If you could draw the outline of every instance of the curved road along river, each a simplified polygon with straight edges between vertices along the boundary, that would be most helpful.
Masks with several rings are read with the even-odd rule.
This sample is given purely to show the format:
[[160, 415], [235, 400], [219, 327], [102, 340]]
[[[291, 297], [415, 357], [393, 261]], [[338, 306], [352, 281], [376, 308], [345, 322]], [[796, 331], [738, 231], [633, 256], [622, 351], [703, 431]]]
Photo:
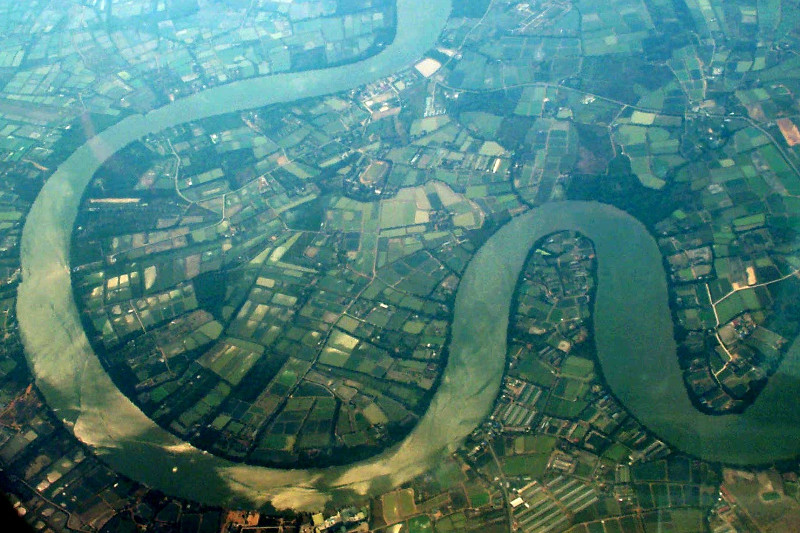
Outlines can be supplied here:
[[18, 315], [30, 366], [49, 404], [80, 440], [93, 447], [101, 458], [122, 473], [171, 494], [222, 505], [260, 505], [269, 501], [278, 508], [315, 509], [331, 497], [342, 503], [354, 494], [384, 490], [423, 472], [447, 451], [453, 450], [486, 415], [498, 391], [504, 368], [509, 304], [529, 247], [539, 238], [558, 229], [579, 229], [595, 242], [599, 261], [596, 324], [597, 350], [609, 385], [626, 406], [649, 428], [677, 447], [707, 459], [747, 464], [800, 453], [800, 415], [789, 408], [776, 412], [772, 402], [800, 392], [800, 350], [794, 350], [754, 407], [741, 417], [709, 417], [696, 412], [687, 399], [677, 366], [663, 270], [655, 242], [635, 219], [609, 206], [591, 203], [551, 203], [510, 221], [478, 251], [464, 275], [456, 301], [450, 359], [441, 384], [426, 414], [403, 442], [375, 458], [353, 465], [320, 470], [280, 470], [232, 463], [192, 447], [157, 426], [116, 389], [87, 342], [70, 289], [69, 252], [71, 231], [83, 191], [97, 168], [113, 153], [144, 135], [199, 118], [349, 89], [389, 74], [414, 61], [433, 45], [451, 9], [448, 0], [398, 0], [397, 39], [380, 54], [356, 64], [326, 70], [246, 80], [202, 92], [145, 115], [129, 117], [98, 135], [68, 158], [46, 183], [29, 214], [23, 231], [21, 257], [24, 280], [19, 290]]

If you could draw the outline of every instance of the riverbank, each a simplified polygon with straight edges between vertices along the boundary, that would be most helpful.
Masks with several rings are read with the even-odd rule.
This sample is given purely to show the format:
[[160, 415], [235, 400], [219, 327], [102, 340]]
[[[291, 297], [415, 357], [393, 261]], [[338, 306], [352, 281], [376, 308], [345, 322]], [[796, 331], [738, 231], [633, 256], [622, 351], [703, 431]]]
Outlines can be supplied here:
[[28, 359], [37, 385], [56, 414], [78, 439], [92, 447], [103, 460], [125, 475], [174, 495], [220, 505], [260, 506], [270, 502], [278, 508], [317, 509], [330, 499], [348, 500], [350, 493], [366, 493], [373, 487], [402, 482], [423, 471], [441, 451], [461, 438], [455, 430], [437, 434], [433, 418], [426, 416], [406, 442], [364, 463], [322, 470], [281, 470], [235, 464], [201, 451], [181, 441], [157, 426], [115, 388], [91, 349], [82, 328], [70, 289], [69, 241], [83, 191], [98, 168], [109, 157], [134, 140], [175, 125], [217, 115], [348, 90], [392, 74], [414, 62], [433, 46], [450, 13], [450, 1], [399, 0], [397, 4], [397, 31], [394, 41], [380, 53], [359, 63], [329, 69], [249, 79], [213, 88], [180, 100], [144, 115], [130, 116], [86, 142], [61, 165], [44, 186], [27, 217], [22, 236], [21, 259], [24, 280], [19, 289], [17, 312]]

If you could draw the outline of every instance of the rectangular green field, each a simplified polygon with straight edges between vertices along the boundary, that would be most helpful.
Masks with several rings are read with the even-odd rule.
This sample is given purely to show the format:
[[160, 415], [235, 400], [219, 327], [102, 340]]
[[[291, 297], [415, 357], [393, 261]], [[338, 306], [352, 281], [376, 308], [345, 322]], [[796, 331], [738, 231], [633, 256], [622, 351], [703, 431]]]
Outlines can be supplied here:
[[577, 379], [589, 379], [593, 374], [594, 368], [594, 364], [591, 360], [580, 357], [572, 356], [568, 356], [562, 365], [561, 370], [562, 377], [565, 377]]
[[549, 454], [532, 454], [528, 455], [513, 456], [504, 459], [502, 467], [504, 474], [511, 476], [525, 476], [540, 477], [546, 469], [549, 458]]
[[223, 379], [235, 386], [239, 383], [261, 356], [264, 350], [262, 346], [237, 339], [226, 339], [222, 343], [203, 355], [197, 362], [216, 373]]
[[384, 494], [381, 499], [383, 508], [384, 518], [387, 524], [393, 524], [402, 520], [409, 516], [416, 514], [416, 506], [414, 500], [414, 489], [408, 488]]

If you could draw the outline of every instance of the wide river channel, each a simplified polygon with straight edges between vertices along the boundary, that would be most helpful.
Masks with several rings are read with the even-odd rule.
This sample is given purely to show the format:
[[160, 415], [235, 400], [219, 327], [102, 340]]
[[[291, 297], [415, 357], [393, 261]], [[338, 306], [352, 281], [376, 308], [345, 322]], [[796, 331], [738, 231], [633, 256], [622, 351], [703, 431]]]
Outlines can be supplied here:
[[487, 414], [497, 394], [505, 367], [507, 322], [513, 290], [529, 249], [537, 239], [559, 229], [577, 229], [594, 241], [599, 261], [595, 324], [598, 353], [604, 374], [613, 392], [642, 423], [673, 446], [705, 459], [744, 464], [759, 463], [800, 454], [800, 412], [793, 405], [800, 392], [800, 346], [793, 346], [786, 361], [756, 402], [743, 416], [709, 417], [696, 411], [686, 395], [676, 357], [663, 268], [656, 244], [643, 226], [625, 213], [602, 204], [569, 202], [549, 204], [518, 217], [499, 230], [478, 252], [464, 274], [456, 300], [450, 358], [441, 384], [426, 414], [404, 441], [376, 457], [351, 465], [318, 470], [282, 470], [239, 464], [219, 458], [186, 444], [152, 422], [116, 388], [91, 349], [81, 325], [70, 286], [69, 250], [72, 229], [83, 192], [97, 168], [114, 153], [140, 137], [186, 122], [210, 116], [351, 89], [388, 75], [412, 63], [433, 46], [449, 15], [450, 0], [398, 0], [396, 40], [379, 54], [358, 63], [330, 69], [249, 79], [210, 89], [143, 115], [130, 116], [99, 134], [75, 151], [47, 181], [25, 221], [21, 251], [23, 279], [18, 296], [18, 317], [30, 367], [49, 405], [81, 441], [92, 447], [105, 462], [123, 474], [174, 495], [221, 505], [261, 505], [269, 502], [278, 508], [315, 509], [330, 500], [343, 504], [355, 495], [382, 491], [415, 477], [458, 446]]

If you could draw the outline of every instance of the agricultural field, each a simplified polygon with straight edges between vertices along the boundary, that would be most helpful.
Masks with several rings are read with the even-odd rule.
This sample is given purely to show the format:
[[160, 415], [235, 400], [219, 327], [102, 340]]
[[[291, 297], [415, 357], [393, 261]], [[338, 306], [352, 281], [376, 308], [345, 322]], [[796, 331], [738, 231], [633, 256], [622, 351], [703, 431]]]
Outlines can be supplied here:
[[[709, 415], [736, 415], [749, 409], [783, 365], [800, 329], [800, 123], [797, 3], [786, 0], [574, 0], [534, 2], [480, 0], [456, 3], [434, 46], [396, 73], [344, 92], [192, 121], [139, 139], [111, 156], [90, 180], [71, 235], [68, 263], [79, 315], [92, 346], [117, 387], [158, 425], [194, 446], [237, 462], [288, 468], [324, 467], [367, 459], [401, 441], [424, 415], [448, 365], [454, 303], [462, 275], [483, 243], [511, 219], [537, 206], [565, 199], [611, 203], [639, 220], [656, 241], [663, 259], [682, 382], [695, 408]], [[639, 423], [608, 389], [594, 347], [595, 246], [579, 233], [559, 232], [535, 243], [516, 287], [508, 328], [507, 365], [496, 401], [464, 444], [420, 477], [374, 497], [359, 520], [375, 532], [570, 531], [578, 532], [785, 529], [798, 510], [796, 466], [746, 471], [724, 469], [681, 455]], [[66, 487], [90, 486], [67, 476], [74, 459], [53, 450], [71, 438], [44, 414], [26, 418], [37, 389], [29, 374], [14, 313], [16, 290], [24, 274], [20, 264], [22, 224], [38, 192], [69, 154], [98, 131], [191, 94], [245, 78], [329, 67], [373, 56], [394, 40], [395, 3], [382, 0], [359, 2], [151, 2], [83, 2], [73, 10], [10, 5], [0, 23], [8, 36], [0, 46], [0, 298], [4, 331], [0, 362], [0, 461], [24, 493], [58, 505], [19, 499], [44, 528], [59, 530], [55, 517], [64, 514], [80, 529], [92, 530], [72, 507], [80, 501], [115, 502], [116, 496], [67, 497]], [[137, 502], [119, 511], [134, 520], [152, 514]], [[342, 522], [358, 512], [333, 510]], [[58, 435], [44, 446], [38, 432]]]
[[[321, 152], [314, 147], [321, 142], [336, 144], [342, 129], [327, 127], [329, 114], [340, 115], [349, 104], [330, 98], [278, 117], [272, 108], [180, 126], [121, 151], [101, 169], [91, 186], [81, 216], [80, 245], [75, 250], [75, 285], [93, 339], [119, 386], [162, 426], [197, 445], [236, 460], [278, 465], [339, 463], [370, 455], [391, 444], [413, 427], [436, 390], [447, 353], [451, 307], [459, 279], [479, 241], [472, 235], [500, 212], [522, 208], [508, 188], [483, 186], [483, 175], [495, 179], [508, 174], [508, 153], [500, 144], [471, 138], [470, 124], [451, 126], [452, 120], [426, 120], [411, 128], [414, 142], [374, 160], [346, 156], [337, 163], [330, 163], [337, 151]], [[392, 173], [404, 165], [430, 174], [427, 180], [395, 188]], [[328, 194], [317, 185], [322, 171], [353, 185], [350, 194]], [[423, 158], [455, 157], [454, 180], [440, 178]], [[462, 138], [461, 151], [447, 153], [440, 147], [456, 137]], [[391, 194], [375, 196], [379, 187], [390, 187]], [[475, 185], [467, 191], [459, 175]]]

